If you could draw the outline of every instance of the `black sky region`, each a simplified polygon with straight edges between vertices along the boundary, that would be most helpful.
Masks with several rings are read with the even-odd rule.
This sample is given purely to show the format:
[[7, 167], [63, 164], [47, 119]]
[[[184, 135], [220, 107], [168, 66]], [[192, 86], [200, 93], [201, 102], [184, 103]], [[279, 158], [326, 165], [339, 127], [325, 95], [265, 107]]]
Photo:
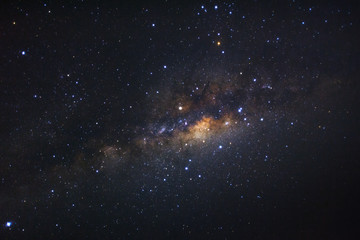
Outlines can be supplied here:
[[345, 239], [359, 233], [359, 115], [359, 10], [357, 2], [343, 1], [120, 1], [2, 1], [0, 8], [0, 239]]

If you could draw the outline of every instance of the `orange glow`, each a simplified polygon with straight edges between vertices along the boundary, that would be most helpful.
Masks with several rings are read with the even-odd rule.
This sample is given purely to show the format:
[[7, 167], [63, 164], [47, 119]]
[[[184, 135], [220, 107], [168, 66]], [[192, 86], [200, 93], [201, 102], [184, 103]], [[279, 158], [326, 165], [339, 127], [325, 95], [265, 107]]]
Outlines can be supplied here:
[[225, 131], [229, 126], [230, 120], [231, 120], [228, 115], [220, 119], [215, 119], [211, 117], [206, 117], [204, 116], [201, 120], [197, 121], [193, 126], [189, 127], [188, 132], [183, 135], [184, 139], [188, 141], [189, 140], [199, 140], [203, 142], [208, 138], [215, 134]]
[[211, 124], [215, 121], [211, 118], [207, 117], [203, 117], [200, 121], [196, 122], [197, 123], [193, 126], [189, 128], [190, 133], [192, 134], [195, 139], [205, 138], [210, 130]]

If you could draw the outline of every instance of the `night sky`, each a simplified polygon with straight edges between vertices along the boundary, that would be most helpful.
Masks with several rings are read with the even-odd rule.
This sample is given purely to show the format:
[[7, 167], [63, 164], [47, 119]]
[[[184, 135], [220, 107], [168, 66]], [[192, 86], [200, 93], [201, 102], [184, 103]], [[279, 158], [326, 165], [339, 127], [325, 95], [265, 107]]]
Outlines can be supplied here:
[[349, 1], [240, 1], [96, 1], [7, 1], [0, 4], [0, 239], [343, 239], [359, 232], [360, 141], [359, 120], [360, 91], [359, 6]]

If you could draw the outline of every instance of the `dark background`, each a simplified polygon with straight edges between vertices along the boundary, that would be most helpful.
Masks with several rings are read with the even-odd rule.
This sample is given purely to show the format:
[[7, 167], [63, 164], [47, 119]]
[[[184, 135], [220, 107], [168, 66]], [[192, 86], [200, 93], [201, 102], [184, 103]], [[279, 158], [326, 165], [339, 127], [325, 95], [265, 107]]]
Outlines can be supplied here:
[[[340, 239], [359, 234], [359, 153], [359, 7], [355, 2], [345, 1], [154, 1], [97, 1], [9, 1], [0, 3], [0, 235], [0, 239], [100, 239]], [[228, 131], [217, 125], [218, 130], [202, 145], [197, 143], [181, 152], [175, 150], [183, 147], [178, 143], [204, 115], [221, 122], [228, 115], [240, 124]], [[183, 113], [178, 112], [179, 99], [190, 107]], [[145, 138], [149, 145], [143, 146], [138, 142]], [[187, 118], [189, 127], [178, 121]], [[192, 92], [196, 87], [200, 93]]]

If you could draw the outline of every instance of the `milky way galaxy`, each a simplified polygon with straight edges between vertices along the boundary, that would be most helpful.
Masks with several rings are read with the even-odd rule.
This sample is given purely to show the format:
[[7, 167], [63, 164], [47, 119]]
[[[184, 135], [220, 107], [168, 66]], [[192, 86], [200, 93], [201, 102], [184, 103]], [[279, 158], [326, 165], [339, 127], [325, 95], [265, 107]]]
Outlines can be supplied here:
[[272, 1], [165, 1], [67, 1], [63, 2], [41, 1], [32, 2], [12, 1], [0, 7], [0, 127], [0, 239], [294, 239], [346, 239], [358, 231], [357, 199], [359, 176], [358, 152], [359, 134], [359, 26], [358, 7], [349, 1], [321, 3], [296, 0]]

